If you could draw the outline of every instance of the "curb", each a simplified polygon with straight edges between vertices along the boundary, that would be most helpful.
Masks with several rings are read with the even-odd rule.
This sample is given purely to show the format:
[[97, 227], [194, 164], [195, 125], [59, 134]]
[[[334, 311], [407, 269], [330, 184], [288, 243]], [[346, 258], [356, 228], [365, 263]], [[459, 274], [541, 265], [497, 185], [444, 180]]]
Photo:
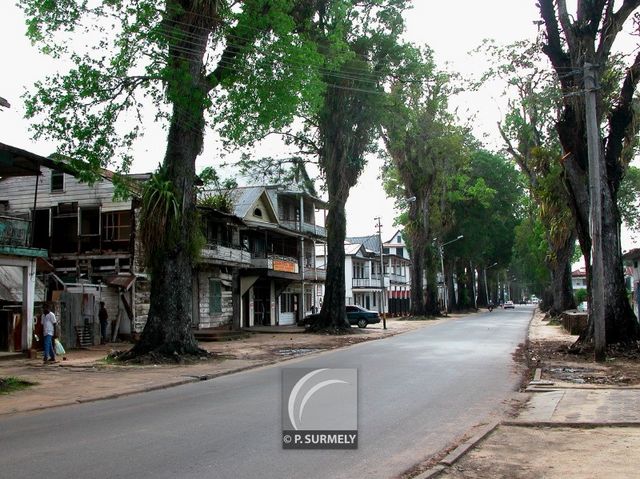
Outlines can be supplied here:
[[21, 414], [40, 411], [57, 408], [108, 400], [124, 397], [181, 386], [187, 384], [211, 380], [228, 375], [268, 366], [294, 358], [287, 358], [279, 361], [275, 360], [228, 370], [210, 374], [189, 376], [185, 379], [154, 385], [139, 389], [110, 394], [98, 397], [79, 399], [53, 405], [39, 406], [18, 411], [12, 411], [4, 413], [0, 413], [0, 417], [17, 414]]
[[586, 429], [604, 427], [617, 427], [621, 428], [628, 427], [640, 427], [640, 421], [614, 421], [608, 422], [596, 421], [574, 422], [534, 421], [504, 421], [501, 425], [508, 426], [534, 428], [538, 427], [553, 428], [563, 428]]
[[503, 423], [495, 421], [481, 428], [475, 435], [458, 446], [446, 456], [435, 466], [414, 477], [413, 479], [429, 479], [437, 477], [441, 473], [453, 464], [495, 430], [495, 429]]

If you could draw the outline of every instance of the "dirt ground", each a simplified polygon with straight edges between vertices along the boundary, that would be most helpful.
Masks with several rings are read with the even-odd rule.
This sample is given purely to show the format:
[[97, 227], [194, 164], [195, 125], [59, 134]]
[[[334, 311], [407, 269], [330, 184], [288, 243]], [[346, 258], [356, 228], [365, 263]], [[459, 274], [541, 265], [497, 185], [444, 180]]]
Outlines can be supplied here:
[[[510, 479], [623, 478], [640, 477], [640, 461], [636, 453], [640, 448], [640, 424], [627, 427], [577, 427], [573, 425], [557, 425], [553, 427], [511, 425], [503, 424], [455, 463], [437, 476], [438, 478], [461, 479]], [[541, 313], [537, 312], [532, 321], [529, 333], [529, 343], [526, 353], [530, 372], [541, 367], [542, 373], [541, 380], [553, 382], [553, 388], [585, 388], [596, 394], [599, 390], [606, 394], [611, 388], [636, 389], [640, 383], [640, 356], [634, 352], [622, 354], [615, 350], [610, 350], [608, 360], [601, 364], [595, 363], [591, 355], [578, 355], [569, 353], [568, 348], [577, 338], [566, 333], [561, 326], [548, 322]]]
[[[448, 319], [425, 320], [405, 320], [390, 318], [387, 322], [387, 330], [384, 330], [382, 324], [369, 325], [365, 328], [351, 327], [351, 334], [341, 335], [317, 334], [299, 334], [269, 333], [253, 334], [249, 337], [241, 340], [225, 342], [199, 343], [201, 347], [217, 356], [232, 359], [261, 360], [278, 360], [355, 344], [366, 341], [384, 338], [423, 327], [437, 324]], [[450, 315], [449, 319], [455, 319], [456, 316]]]
[[545, 320], [541, 313], [537, 313], [532, 322], [529, 335], [529, 353], [530, 367], [540, 367], [544, 378], [558, 383], [627, 386], [640, 385], [640, 349], [628, 350], [623, 351], [617, 348], [609, 348], [606, 363], [594, 363], [592, 353], [576, 354], [569, 352], [569, 348], [579, 337], [567, 334], [560, 325]]

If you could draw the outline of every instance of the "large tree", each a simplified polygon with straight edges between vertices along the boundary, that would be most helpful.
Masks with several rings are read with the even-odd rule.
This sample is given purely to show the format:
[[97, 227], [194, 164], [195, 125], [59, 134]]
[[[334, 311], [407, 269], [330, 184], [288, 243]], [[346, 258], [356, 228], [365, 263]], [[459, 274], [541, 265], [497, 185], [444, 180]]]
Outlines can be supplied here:
[[437, 70], [431, 50], [425, 49], [421, 52], [408, 48], [401, 78], [394, 82], [387, 96], [387, 113], [381, 120], [381, 131], [390, 162], [383, 170], [386, 192], [395, 197], [401, 206], [408, 208], [405, 228], [411, 253], [411, 314], [415, 316], [436, 315], [440, 313], [437, 297], [437, 252], [432, 240], [434, 232], [434, 223], [440, 216], [437, 211], [439, 206], [435, 193], [443, 190], [441, 183], [445, 182], [453, 164], [459, 164], [465, 153], [465, 133], [455, 122], [455, 118], [448, 110], [448, 99], [454, 92], [452, 75]]
[[546, 289], [541, 307], [553, 316], [575, 307], [571, 279], [571, 261], [576, 239], [575, 222], [569, 207], [569, 199], [562, 181], [562, 168], [560, 164], [562, 153], [555, 127], [561, 104], [561, 95], [556, 84], [556, 76], [549, 69], [538, 43], [522, 41], [502, 47], [489, 42], [484, 51], [490, 54], [494, 65], [486, 76], [501, 78], [506, 84], [506, 92], [510, 95], [508, 111], [499, 126], [499, 130], [505, 142], [505, 149], [518, 165], [526, 178], [529, 190], [539, 207], [535, 209], [545, 227], [548, 250], [545, 261], [550, 273], [550, 286]]
[[[612, 62], [612, 48], [629, 17], [640, 7], [640, 0], [578, 0], [576, 15], [569, 14], [565, 0], [538, 0], [546, 34], [543, 49], [555, 69], [562, 94], [562, 112], [556, 126], [564, 152], [562, 164], [571, 207], [575, 216], [578, 238], [588, 266], [590, 261], [591, 241], [589, 226], [589, 177], [585, 103], [583, 95], [585, 64], [596, 65], [602, 78]], [[621, 181], [627, 166], [623, 152], [635, 140], [637, 124], [634, 120], [633, 99], [640, 76], [640, 52], [625, 67], [612, 102], [608, 102], [601, 88], [595, 91], [597, 106], [597, 124], [604, 127], [605, 137], [602, 142], [603, 166], [600, 180], [602, 192], [602, 222], [604, 293], [606, 340], [608, 344], [637, 340], [640, 330], [627, 298], [622, 268], [620, 242], [620, 214], [616, 204]], [[580, 339], [584, 342], [592, 342], [594, 327], [591, 319], [587, 334]]]
[[287, 132], [287, 137], [305, 153], [315, 155], [325, 182], [329, 205], [326, 222], [327, 236], [327, 275], [324, 298], [320, 314], [319, 328], [335, 331], [341, 331], [350, 329], [346, 316], [345, 301], [345, 255], [346, 221], [345, 206], [350, 193], [366, 163], [366, 155], [374, 150], [377, 127], [382, 110], [382, 96], [390, 75], [394, 70], [403, 47], [398, 42], [404, 28], [403, 14], [408, 2], [404, 0], [376, 0], [372, 2], [321, 0], [316, 3], [313, 18], [313, 35], [325, 60], [321, 75], [326, 86], [320, 109], [303, 116], [303, 126], [301, 130]]
[[153, 351], [166, 355], [199, 354], [199, 350], [191, 329], [192, 305], [192, 270], [198, 248], [194, 191], [195, 161], [202, 150], [206, 126], [214, 126], [231, 139], [259, 135], [270, 128], [289, 124], [301, 103], [313, 104], [321, 92], [316, 83], [320, 57], [305, 31], [313, 12], [303, 0], [247, 0], [240, 2], [221, 0], [117, 0], [106, 2], [20, 0], [28, 18], [28, 34], [46, 53], [69, 58], [74, 66], [41, 82], [27, 101], [28, 116], [37, 117], [36, 134], [58, 141], [60, 151], [90, 176], [91, 172], [120, 160], [120, 168], [126, 171], [132, 159], [132, 146], [147, 125], [160, 120], [167, 128], [166, 148], [161, 168], [144, 190], [142, 225], [151, 272], [151, 305], [143, 335], [131, 353], [142, 354]]

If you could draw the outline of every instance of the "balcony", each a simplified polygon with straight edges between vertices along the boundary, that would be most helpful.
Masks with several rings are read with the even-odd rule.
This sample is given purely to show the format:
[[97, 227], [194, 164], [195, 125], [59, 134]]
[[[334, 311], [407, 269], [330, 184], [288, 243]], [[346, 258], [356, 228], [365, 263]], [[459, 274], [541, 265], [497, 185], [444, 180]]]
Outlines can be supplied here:
[[392, 283], [399, 284], [404, 284], [408, 283], [408, 278], [405, 276], [400, 275], [396, 274], [391, 274], [390, 276], [390, 280]]
[[240, 246], [228, 245], [217, 243], [209, 243], [204, 246], [201, 252], [201, 261], [207, 263], [223, 263], [248, 266], [252, 264], [252, 260], [251, 255], [248, 251], [242, 250]]
[[28, 220], [6, 216], [0, 216], [0, 245], [19, 247], [30, 247], [30, 230], [31, 222]]
[[304, 276], [305, 280], [310, 281], [317, 281], [324, 282], [326, 279], [326, 269], [322, 268], [317, 268], [306, 266], [304, 270]]
[[254, 255], [251, 260], [252, 266], [256, 268], [265, 269], [281, 272], [296, 274], [300, 272], [298, 261], [297, 259], [290, 257], [275, 255]]
[[[381, 283], [379, 276], [373, 276], [370, 278], [352, 278], [352, 288], [374, 288], [380, 289]], [[391, 285], [388, 277], [384, 277], [384, 287], [387, 288]]]
[[301, 231], [304, 233], [316, 235], [322, 237], [326, 237], [326, 229], [323, 227], [309, 223], [303, 223], [301, 228], [300, 222], [293, 220], [281, 220], [280, 223], [284, 228], [295, 231]]

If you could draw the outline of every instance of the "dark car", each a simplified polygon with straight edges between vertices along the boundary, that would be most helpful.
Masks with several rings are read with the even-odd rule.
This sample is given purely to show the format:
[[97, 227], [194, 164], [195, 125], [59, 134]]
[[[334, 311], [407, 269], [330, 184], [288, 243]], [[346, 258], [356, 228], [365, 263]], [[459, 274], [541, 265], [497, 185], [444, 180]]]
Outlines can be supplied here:
[[[369, 324], [376, 324], [380, 322], [381, 318], [377, 312], [367, 310], [359, 306], [349, 305], [346, 308], [347, 319], [351, 325], [356, 325], [361, 328], [365, 328]], [[307, 316], [300, 322], [297, 324], [304, 325], [311, 325], [318, 321], [320, 314], [313, 314], [308, 316]]]

